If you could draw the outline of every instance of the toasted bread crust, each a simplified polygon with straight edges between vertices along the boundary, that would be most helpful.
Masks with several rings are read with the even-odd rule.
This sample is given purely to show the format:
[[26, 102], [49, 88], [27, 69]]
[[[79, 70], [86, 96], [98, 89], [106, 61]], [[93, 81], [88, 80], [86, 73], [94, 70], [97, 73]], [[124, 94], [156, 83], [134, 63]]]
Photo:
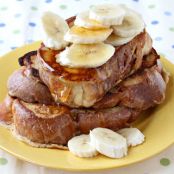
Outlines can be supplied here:
[[40, 80], [40, 79], [32, 75], [32, 69], [23, 67], [21, 69], [17, 70], [9, 77], [7, 86], [9, 95], [13, 97], [16, 97], [30, 103], [36, 103], [49, 104], [53, 104], [54, 102], [54, 101], [49, 90], [46, 85], [43, 84]]
[[66, 145], [69, 139], [76, 135], [84, 133], [89, 133], [90, 130], [97, 127], [104, 127], [109, 128], [113, 130], [117, 130], [121, 128], [129, 126], [131, 122], [132, 122], [136, 119], [140, 112], [136, 110], [123, 107], [115, 107], [111, 109], [95, 110], [89, 109], [85, 110], [73, 109], [69, 109], [63, 106], [53, 106], [49, 105], [49, 106], [38, 104], [32, 104], [26, 103], [17, 99], [13, 102], [12, 111], [14, 119], [14, 125], [15, 135], [19, 135], [17, 137], [28, 143], [35, 146], [42, 147], [50, 147], [55, 146], [55, 144], [62, 146]]
[[110, 91], [98, 102], [94, 104], [93, 108], [98, 109], [106, 108], [110, 108], [115, 106], [117, 105], [121, 105], [130, 108], [132, 108], [140, 110], [145, 110], [147, 109], [163, 102], [165, 98], [166, 84], [165, 79], [162, 75], [158, 70], [158, 66], [156, 65], [152, 67], [139, 72], [126, 79]]
[[90, 109], [83, 110], [77, 109], [75, 109], [71, 111], [78, 123], [80, 133], [88, 134], [90, 130], [91, 130], [98, 127], [108, 128], [112, 130], [116, 131], [120, 129], [125, 127], [129, 127], [131, 122], [132, 122], [137, 118], [140, 113], [140, 111], [132, 109], [122, 106], [121, 107], [117, 106], [112, 108], [96, 110]]
[[137, 75], [135, 75], [131, 78], [129, 78], [123, 82], [121, 90], [122, 91], [120, 95], [121, 95], [121, 100], [120, 104], [130, 108], [145, 110], [147, 109], [163, 102], [165, 98], [166, 84], [162, 76], [158, 70], [158, 66], [157, 68], [156, 66], [149, 69], [145, 69], [144, 71]]
[[[18, 134], [34, 142], [42, 144], [52, 144], [65, 145], [70, 138], [74, 136], [76, 131], [76, 127], [75, 123], [71, 117], [68, 110], [63, 106], [55, 107], [57, 106], [47, 106], [39, 104], [30, 104], [17, 100], [15, 100], [12, 107], [12, 111], [14, 118], [14, 123], [16, 131]], [[54, 117], [50, 116], [53, 112], [54, 116]]]

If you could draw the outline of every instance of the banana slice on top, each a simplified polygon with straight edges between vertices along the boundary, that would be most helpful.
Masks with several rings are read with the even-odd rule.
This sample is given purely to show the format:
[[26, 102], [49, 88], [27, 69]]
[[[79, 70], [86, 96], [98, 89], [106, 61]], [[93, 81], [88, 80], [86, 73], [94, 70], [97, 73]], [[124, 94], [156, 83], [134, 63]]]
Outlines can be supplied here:
[[119, 46], [127, 43], [132, 40], [135, 36], [127, 37], [121, 37], [117, 35], [116, 36], [113, 32], [106, 40], [105, 43], [110, 44], [114, 46]]
[[74, 137], [68, 141], [68, 145], [69, 151], [73, 153], [75, 155], [79, 157], [93, 157], [97, 155], [98, 153], [96, 149], [92, 146], [90, 144], [90, 139], [89, 135], [82, 135]]
[[98, 29], [105, 28], [109, 28], [109, 26], [103, 25], [99, 22], [95, 20], [89, 19], [89, 11], [84, 11], [86, 12], [83, 12], [77, 15], [75, 20], [74, 23], [76, 26], [87, 28], [92, 29]]
[[97, 151], [104, 155], [109, 157], [112, 158], [120, 158], [127, 155], [127, 143], [125, 138], [117, 133], [109, 129], [103, 128], [96, 128], [91, 131], [90, 132], [90, 143], [93, 147], [97, 149]]
[[145, 26], [144, 22], [142, 18], [139, 14], [132, 10], [127, 8], [125, 8], [126, 12], [126, 14], [123, 20], [123, 23], [120, 25], [113, 26], [111, 27], [115, 30], [113, 32], [117, 35], [121, 37], [131, 37], [137, 35], [144, 30]]
[[113, 29], [109, 28], [97, 29], [98, 30], [91, 29], [87, 29], [82, 27], [74, 26], [65, 34], [65, 35], [64, 39], [69, 42], [76, 43], [87, 44], [98, 43], [103, 41], [106, 40], [107, 37], [112, 33]]
[[100, 66], [107, 62], [114, 54], [115, 53], [115, 49], [112, 45], [101, 43], [97, 43], [99, 44], [73, 44], [69, 47], [68, 47], [63, 51], [57, 55], [56, 56], [56, 61], [62, 65], [63, 66], [74, 67], [78, 68], [79, 67], [91, 68]]
[[89, 13], [89, 18], [97, 21], [104, 25], [109, 25], [107, 26], [116, 25], [120, 25], [122, 22], [125, 14], [125, 10], [119, 5], [109, 4], [102, 4], [100, 5], [92, 6]]
[[145, 137], [141, 132], [141, 131], [136, 128], [125, 128], [121, 129], [117, 132], [120, 134], [124, 137], [126, 138], [128, 146], [135, 146], [143, 143], [145, 138]]
[[45, 46], [55, 49], [60, 49], [65, 47], [68, 43], [68, 42], [64, 40], [64, 36], [65, 34], [69, 29], [69, 27], [65, 20], [56, 14], [51, 12], [45, 12], [42, 17], [42, 22], [44, 30], [46, 33], [47, 37], [44, 41]]

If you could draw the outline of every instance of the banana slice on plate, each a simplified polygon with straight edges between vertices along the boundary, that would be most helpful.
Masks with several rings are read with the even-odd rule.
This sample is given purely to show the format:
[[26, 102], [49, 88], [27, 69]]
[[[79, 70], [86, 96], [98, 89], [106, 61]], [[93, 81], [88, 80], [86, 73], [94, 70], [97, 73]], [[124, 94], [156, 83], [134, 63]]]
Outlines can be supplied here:
[[110, 44], [114, 46], [119, 46], [127, 43], [132, 40], [135, 36], [127, 37], [121, 37], [117, 35], [116, 36], [113, 32], [106, 40], [105, 43]]
[[142, 18], [139, 14], [132, 10], [127, 8], [125, 8], [126, 12], [126, 14], [123, 20], [123, 23], [120, 25], [116, 25], [111, 27], [115, 30], [113, 32], [117, 35], [121, 37], [125, 37], [127, 38], [137, 35], [144, 30], [145, 26], [144, 22]]
[[103, 128], [96, 128], [91, 131], [90, 132], [90, 143], [93, 147], [97, 149], [97, 151], [106, 156], [112, 158], [120, 158], [127, 155], [127, 143], [125, 138], [117, 133], [109, 129]]
[[69, 151], [73, 153], [75, 155], [79, 157], [93, 157], [97, 155], [98, 153], [96, 149], [92, 146], [90, 144], [90, 139], [89, 135], [82, 135], [74, 137], [68, 141], [68, 145]]
[[73, 44], [69, 47], [68, 47], [63, 51], [60, 54], [56, 55], [56, 61], [62, 65], [62, 66], [75, 67], [80, 67], [91, 68], [100, 66], [107, 62], [114, 54], [115, 53], [115, 49], [112, 45], [101, 43], [97, 43], [99, 44]]
[[45, 40], [44, 41], [45, 46], [55, 49], [59, 49], [64, 48], [67, 44], [68, 46], [68, 42], [64, 40], [64, 36], [65, 34], [69, 29], [69, 27], [65, 20], [56, 14], [51, 12], [45, 12], [42, 17], [42, 22], [44, 30], [45, 31], [47, 36]]
[[97, 21], [104, 25], [108, 26], [115, 25], [120, 25], [122, 22], [125, 14], [125, 10], [119, 5], [109, 4], [102, 4], [100, 5], [92, 6], [89, 13], [89, 18]]
[[145, 137], [141, 132], [141, 131], [136, 128], [125, 128], [121, 129], [117, 132], [120, 134], [124, 137], [126, 138], [128, 146], [135, 146], [143, 143], [145, 138]]
[[74, 23], [76, 26], [87, 28], [92, 29], [98, 29], [105, 28], [109, 28], [109, 26], [103, 25], [99, 22], [95, 20], [89, 19], [89, 11], [84, 11], [86, 12], [83, 12], [77, 15], [75, 20]]
[[112, 33], [113, 29], [109, 28], [97, 29], [98, 30], [91, 29], [87, 29], [83, 27], [73, 26], [66, 34], [64, 38], [66, 41], [74, 43], [89, 44], [102, 42], [102, 41], [106, 40], [107, 37]]

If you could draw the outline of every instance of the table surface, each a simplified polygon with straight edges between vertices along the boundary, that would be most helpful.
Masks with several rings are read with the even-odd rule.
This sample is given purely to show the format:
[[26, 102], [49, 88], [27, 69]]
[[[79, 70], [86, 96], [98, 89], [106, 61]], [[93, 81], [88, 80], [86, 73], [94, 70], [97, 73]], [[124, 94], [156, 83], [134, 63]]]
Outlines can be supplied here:
[[[117, 0], [36, 0], [0, 0], [0, 56], [12, 50], [25, 44], [31, 43], [38, 40], [42, 40], [44, 34], [41, 25], [40, 18], [44, 11], [52, 11], [60, 15], [65, 18], [72, 16], [94, 4], [105, 3], [124, 3], [141, 13], [147, 26], [146, 28], [153, 40], [153, 44], [158, 53], [165, 56], [169, 60], [174, 63], [174, 1], [168, 0], [163, 1], [161, 0], [123, 0], [125, 1]], [[112, 174], [110, 173], [121, 174], [173, 174], [174, 168], [174, 145], [160, 154], [152, 158], [139, 163], [122, 168], [106, 171], [95, 172], [95, 173]], [[69, 172], [54, 170], [41, 167], [19, 160], [3, 151], [0, 149], [0, 174], [58, 174], [71, 173]]]

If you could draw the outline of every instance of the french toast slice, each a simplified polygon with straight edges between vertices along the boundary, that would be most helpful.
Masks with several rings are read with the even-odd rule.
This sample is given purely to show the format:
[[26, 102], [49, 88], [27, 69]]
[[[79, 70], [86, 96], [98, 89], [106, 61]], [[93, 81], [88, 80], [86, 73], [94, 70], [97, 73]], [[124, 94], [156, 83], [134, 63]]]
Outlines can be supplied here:
[[98, 110], [88, 109], [71, 109], [64, 106], [58, 105], [60, 106], [47, 105], [32, 103], [27, 103], [17, 99], [13, 103], [12, 109], [14, 124], [14, 126], [12, 130], [14, 135], [18, 138], [33, 146], [42, 147], [54, 147], [61, 148], [66, 146], [69, 139], [76, 135], [84, 133], [89, 133], [90, 130], [97, 127], [104, 127], [109, 128], [113, 130], [117, 130], [124, 127], [128, 127], [138, 116], [140, 112], [136, 110], [121, 106], [121, 107], [118, 106], [113, 108], [107, 109]]
[[[118, 84], [104, 95], [102, 99], [94, 104], [92, 107], [96, 109], [109, 108], [113, 107], [121, 103], [122, 104], [128, 107], [144, 110], [149, 107], [151, 107], [156, 104], [155, 103], [154, 101], [158, 102], [159, 100], [159, 103], [163, 101], [164, 97], [165, 89], [166, 86], [162, 77], [160, 73], [161, 69], [158, 73], [158, 65], [159, 57], [155, 50], [153, 48], [150, 53], [147, 55], [143, 57], [143, 63], [141, 67], [137, 72], [130, 76], [129, 77]], [[139, 104], [140, 100], [141, 99], [141, 105]], [[144, 94], [142, 97], [142, 92], [144, 92]], [[146, 96], [150, 98], [147, 100]], [[155, 95], [156, 93], [160, 95]], [[126, 98], [127, 95], [130, 96]], [[125, 84], [129, 84], [128, 86]], [[153, 89], [156, 88], [156, 90]], [[154, 81], [151, 80], [153, 79]], [[159, 88], [162, 87], [161, 89]], [[148, 90], [145, 89], [147, 88]], [[153, 95], [150, 94], [155, 94]]]
[[9, 95], [13, 97], [16, 97], [25, 101], [29, 103], [36, 103], [49, 104], [53, 104], [54, 102], [54, 101], [49, 90], [46, 85], [43, 84], [38, 77], [35, 77], [32, 73], [32, 69], [24, 67], [20, 68], [22, 69], [17, 70], [9, 77], [7, 86]]
[[46, 84], [50, 91], [55, 101], [55, 102], [64, 104], [72, 108], [87, 107], [87, 108], [93, 106], [97, 101], [101, 100], [106, 93], [117, 84], [124, 79], [135, 72], [142, 67], [143, 60], [143, 56], [148, 54], [152, 49], [152, 44], [151, 39], [147, 32], [143, 32], [134, 38], [133, 40], [126, 44], [115, 48], [115, 52], [114, 56], [110, 59], [103, 65], [99, 67], [95, 68], [71, 68], [62, 66], [56, 62], [55, 55], [61, 51], [57, 51], [44, 47], [43, 44], [38, 51], [37, 56], [32, 56], [29, 64], [25, 59], [25, 56], [19, 59], [20, 64], [28, 66], [32, 62], [32, 66], [37, 69], [38, 69], [41, 80]]
[[167, 85], [165, 79], [159, 69], [157, 65], [154, 66], [143, 70], [138, 72], [131, 76], [126, 79], [110, 91], [98, 102], [94, 104], [93, 108], [98, 109], [105, 108], [109, 108], [113, 107], [117, 105], [124, 106], [129, 108], [133, 108], [139, 110], [145, 110], [163, 102], [165, 98], [166, 85]]
[[17, 134], [21, 136], [26, 138], [32, 142], [41, 144], [45, 144], [49, 145], [53, 144], [62, 145], [66, 145], [67, 141], [75, 135], [76, 131], [76, 123], [75, 123], [70, 115], [70, 112], [68, 108], [64, 106], [58, 106], [39, 104], [27, 103], [17, 99], [13, 102], [12, 110], [14, 122], [14, 129]]
[[[60, 53], [63, 50], [55, 50], [47, 48], [42, 44], [40, 49], [37, 52], [37, 56], [31, 56], [31, 60], [25, 61], [25, 56], [19, 60], [20, 64], [28, 66], [28, 64], [32, 64], [34, 68], [38, 69], [41, 80], [47, 85], [55, 101], [55, 102], [64, 104], [72, 108], [87, 107], [87, 108], [93, 106], [97, 101], [101, 100], [106, 93], [118, 83], [126, 78], [126, 77], [140, 69], [143, 63], [143, 56], [148, 54], [152, 49], [152, 40], [147, 32], [143, 31], [129, 42], [128, 43], [118, 47], [115, 47], [115, 54], [103, 65], [99, 67], [95, 68], [71, 68], [63, 66], [56, 62], [56, 55]], [[75, 16], [74, 16], [66, 20], [70, 27], [74, 24]], [[31, 53], [34, 55], [35, 51]]]

